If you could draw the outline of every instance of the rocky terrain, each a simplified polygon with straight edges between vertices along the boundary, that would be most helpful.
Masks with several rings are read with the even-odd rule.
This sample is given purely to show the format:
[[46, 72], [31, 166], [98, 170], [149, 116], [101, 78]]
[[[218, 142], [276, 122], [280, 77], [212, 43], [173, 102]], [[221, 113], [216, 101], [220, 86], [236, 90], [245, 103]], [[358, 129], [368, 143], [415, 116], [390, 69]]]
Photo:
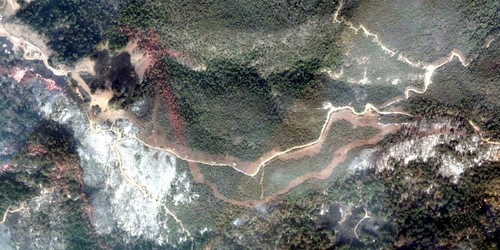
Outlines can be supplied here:
[[[387, 3], [351, 1], [263, 1], [259, 3], [243, 1], [228, 6], [222, 0], [203, 7], [201, 3], [179, 4], [175, 1], [25, 1], [5, 0], [0, 9], [0, 209], [3, 213], [0, 225], [0, 249], [177, 249], [248, 248], [271, 249], [310, 248], [389, 249], [394, 248], [495, 249], [500, 241], [500, 145], [497, 121], [498, 93], [498, 41], [494, 26], [496, 4], [454, 1], [448, 6], [435, 5], [449, 16], [437, 27], [446, 26], [442, 31], [433, 29], [436, 18], [426, 19], [433, 5], [397, 3], [397, 12], [408, 31], [400, 40], [394, 19], [379, 14]], [[418, 36], [419, 46], [413, 46], [408, 36]], [[410, 27], [413, 19], [424, 27]], [[463, 32], [451, 28], [455, 26], [464, 28]]]

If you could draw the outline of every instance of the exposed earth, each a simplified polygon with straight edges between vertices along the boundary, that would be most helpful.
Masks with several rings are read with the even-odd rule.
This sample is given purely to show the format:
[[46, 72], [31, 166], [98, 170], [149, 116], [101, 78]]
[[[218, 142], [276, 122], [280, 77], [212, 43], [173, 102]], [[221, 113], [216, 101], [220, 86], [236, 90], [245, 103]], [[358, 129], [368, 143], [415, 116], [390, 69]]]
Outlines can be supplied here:
[[[408, 3], [373, 1], [287, 1], [188, 3], [165, 1], [27, 1], [4, 0], [1, 7], [0, 50], [0, 209], [4, 211], [0, 227], [0, 249], [165, 249], [260, 248], [264, 249], [323, 248], [496, 248], [500, 239], [500, 102], [498, 25], [500, 9], [498, 2], [454, 1], [447, 6], [425, 0]], [[384, 14], [390, 7], [397, 17]], [[438, 8], [444, 12], [429, 19]]]

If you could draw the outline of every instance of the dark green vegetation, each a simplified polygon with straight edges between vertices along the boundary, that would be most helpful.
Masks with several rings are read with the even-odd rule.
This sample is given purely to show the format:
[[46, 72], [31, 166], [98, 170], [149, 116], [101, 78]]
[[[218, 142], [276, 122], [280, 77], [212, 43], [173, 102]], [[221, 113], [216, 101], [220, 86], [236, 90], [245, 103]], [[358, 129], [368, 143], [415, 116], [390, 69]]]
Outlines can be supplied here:
[[259, 72], [267, 74], [275, 69], [284, 70], [300, 59], [312, 59], [321, 58], [324, 63], [329, 65], [337, 63], [339, 52], [335, 44], [337, 34], [331, 23], [331, 15], [337, 5], [337, 1], [274, 0], [256, 1], [229, 1], [219, 0], [207, 2], [170, 0], [166, 1], [129, 1], [121, 10], [117, 20], [117, 24], [110, 34], [111, 47], [123, 46], [126, 39], [122, 32], [130, 30], [141, 31], [154, 30], [160, 37], [162, 45], [168, 48], [183, 52], [195, 58], [198, 62], [205, 63], [219, 57], [236, 59], [240, 62], [250, 63], [258, 68]]
[[[229, 154], [250, 160], [272, 147], [278, 144], [283, 147], [306, 142], [316, 137], [324, 118], [325, 111], [313, 112], [317, 120], [312, 121], [315, 126], [309, 126], [302, 119], [302, 124], [294, 130], [280, 128], [281, 135], [275, 134], [279, 126], [283, 126], [283, 120], [288, 119], [290, 107], [294, 105], [299, 99], [308, 99], [308, 107], [314, 109], [321, 107], [321, 103], [303, 96], [304, 89], [310, 85], [317, 76], [314, 72], [318, 65], [314, 62], [300, 62], [293, 68], [287, 71], [273, 74], [267, 79], [262, 78], [255, 68], [231, 61], [221, 60], [211, 62], [206, 71], [197, 72], [181, 65], [169, 59], [163, 61], [163, 67], [168, 73], [170, 82], [165, 84], [171, 84], [173, 94], [180, 107], [180, 114], [184, 120], [186, 134], [190, 145], [197, 149], [202, 149], [215, 154]], [[270, 141], [272, 137], [281, 138], [288, 138], [289, 141], [281, 140]]]
[[75, 0], [41, 0], [39, 1], [33, 1], [26, 5], [22, 6], [21, 10], [16, 15], [17, 19], [31, 26], [38, 32], [44, 35], [48, 38], [48, 46], [55, 52], [54, 57], [57, 61], [64, 63], [72, 63], [84, 56], [89, 54], [94, 51], [96, 45], [106, 36], [107, 30], [111, 27], [118, 4], [114, 1], [96, 0], [98, 1]]
[[[97, 247], [98, 241], [92, 234], [92, 229], [85, 212], [85, 206], [89, 205], [81, 183], [81, 173], [75, 155], [75, 143], [71, 133], [66, 128], [49, 121], [43, 121], [30, 135], [27, 141], [29, 145], [22, 148], [12, 162], [12, 169], [0, 176], [0, 181], [2, 185], [2, 192], [0, 196], [0, 206], [3, 212], [8, 205], [16, 206], [22, 202], [34, 202], [30, 199], [39, 195], [43, 191], [52, 190], [52, 202], [43, 206], [37, 212], [33, 211], [28, 223], [30, 228], [42, 232], [42, 235], [51, 232], [60, 235], [69, 249], [93, 249]], [[29, 230], [22, 227], [24, 223], [12, 224], [15, 232], [23, 235], [23, 230]], [[28, 246], [34, 243], [27, 239], [28, 242], [23, 242]], [[42, 237], [50, 237], [48, 234]]]
[[323, 223], [318, 222], [320, 207], [320, 203], [324, 202], [324, 199], [316, 194], [309, 194], [310, 199], [297, 203], [282, 201], [273, 202], [269, 204], [262, 205], [254, 209], [227, 210], [222, 213], [218, 227], [208, 245], [214, 245], [219, 248], [236, 248], [241, 249], [262, 248], [293, 249], [303, 249], [312, 247], [316, 249], [325, 249], [332, 246], [335, 241], [334, 232], [327, 228], [323, 228]]
[[[276, 31], [296, 26], [306, 22], [308, 18], [317, 16], [322, 17], [329, 17], [334, 11], [337, 4], [335, 1], [328, 1], [322, 0], [314, 1], [292, 0], [269, 0], [256, 2], [248, 0], [233, 2], [218, 0], [207, 2], [170, 0], [172, 1], [151, 1], [140, 0], [136, 1], [130, 1], [122, 11], [119, 20], [119, 24], [131, 28], [147, 29], [152, 28], [160, 30], [194, 28], [202, 30], [225, 29], [234, 30], [240, 32]], [[155, 10], [165, 10], [163, 11], [153, 11]]]
[[[205, 179], [217, 185], [218, 191], [223, 195], [228, 198], [240, 201], [251, 200], [256, 200], [260, 199], [261, 193], [260, 178], [260, 174], [255, 177], [251, 177], [243, 174], [232, 168], [224, 167], [216, 167], [205, 165], [200, 165], [200, 169]], [[219, 177], [224, 176], [224, 179]]]
[[[277, 122], [277, 115], [269, 97], [270, 87], [259, 75], [254, 69], [226, 61], [215, 62], [209, 66], [206, 72], [196, 72], [180, 65], [171, 60], [165, 60], [164, 65], [171, 78], [173, 93], [180, 107], [180, 114], [184, 121], [186, 133], [188, 137], [190, 145], [197, 149], [203, 149], [210, 153], [221, 154], [227, 153], [232, 154], [238, 153], [248, 159], [255, 155], [258, 155], [266, 139], [272, 135], [273, 128]], [[234, 141], [238, 136], [242, 138], [238, 141]]]
[[24, 183], [18, 175], [11, 173], [5, 173], [0, 176], [0, 185], [2, 186], [2, 190], [0, 193], [0, 211], [5, 211], [10, 205], [16, 206], [21, 202], [32, 197], [35, 194], [34, 189]]
[[[465, 43], [468, 45], [468, 49], [472, 52], [471, 58], [475, 58], [481, 51], [480, 49], [489, 41], [486, 39], [498, 39], [498, 25], [500, 22], [500, 2], [496, 1], [482, 0], [473, 0], [471, 1], [462, 1], [460, 5], [460, 9], [468, 25], [465, 31], [467, 35], [468, 41]], [[497, 45], [498, 41], [496, 41]]]
[[[160, 66], [168, 76], [168, 80], [160, 82], [160, 86], [173, 86], [171, 92], [180, 108], [180, 115], [184, 123], [189, 145], [195, 148], [212, 154], [237, 156], [245, 160], [252, 160], [274, 147], [278, 146], [283, 149], [313, 141], [319, 136], [320, 130], [326, 119], [326, 110], [322, 110], [323, 102], [327, 101], [336, 106], [353, 105], [361, 111], [368, 100], [376, 105], [380, 104], [381, 96], [397, 96], [398, 90], [391, 86], [351, 85], [341, 81], [332, 80], [319, 71], [320, 60], [300, 61], [287, 70], [272, 73], [267, 77], [261, 77], [256, 68], [230, 60], [213, 60], [207, 66], [207, 70], [200, 72], [192, 70], [170, 59], [165, 59]], [[158, 79], [149, 76], [146, 83], [141, 86], [137, 98], [152, 96]], [[172, 104], [166, 104], [167, 112], [160, 112], [159, 122], [170, 132], [173, 125], [166, 117]]]
[[[106, 240], [108, 245], [112, 245], [115, 246], [115, 249], [131, 249], [144, 250], [155, 249], [155, 247], [158, 247], [156, 243], [154, 241], [150, 240], [138, 240], [127, 244], [123, 242], [122, 241], [121, 239], [108, 237]], [[118, 236], [121, 234], [127, 234], [124, 232], [113, 232], [113, 235], [117, 235]]]
[[41, 245], [46, 246], [50, 244], [62, 244], [69, 249], [96, 249], [99, 239], [93, 235], [91, 225], [87, 214], [88, 202], [81, 177], [81, 173], [76, 155], [76, 142], [71, 130], [52, 121], [43, 119], [37, 112], [35, 99], [44, 97], [36, 96], [43, 88], [43, 84], [39, 79], [27, 80], [19, 83], [3, 78], [12, 68], [32, 68], [33, 72], [28, 72], [27, 76], [33, 78], [34, 72], [42, 74], [46, 72], [45, 68], [36, 63], [28, 65], [16, 59], [7, 58], [7, 62], [2, 65], [2, 80], [0, 84], [0, 145], [2, 149], [0, 160], [2, 165], [8, 162], [10, 166], [0, 174], [0, 210], [2, 214], [10, 206], [17, 209], [23, 202], [25, 209], [20, 212], [28, 212], [30, 216], [19, 216], [19, 213], [10, 214], [6, 223], [20, 247], [24, 249], [36, 248]]
[[68, 154], [76, 154], [76, 141], [72, 133], [68, 128], [64, 127], [53, 121], [47, 120], [43, 120], [33, 132], [30, 136], [29, 143], [36, 145], [40, 145], [44, 148], [49, 149], [52, 153], [57, 154], [63, 155]]
[[91, 250], [98, 249], [98, 241], [96, 241], [96, 237], [92, 235], [91, 222], [83, 215], [82, 206], [81, 202], [75, 201], [67, 201], [62, 207], [63, 211], [68, 213], [63, 215], [63, 220], [60, 222], [63, 226], [63, 235], [67, 241], [66, 249], [72, 249]]
[[11, 87], [9, 82], [2, 82], [0, 85], [0, 139], [1, 137], [0, 145], [3, 147], [13, 148], [12, 152], [6, 151], [0, 155], [0, 163], [3, 164], [7, 162], [15, 156], [15, 152], [24, 144], [41, 119], [37, 113], [25, 102], [23, 101], [26, 96], [20, 95], [19, 94], [20, 89]]
[[356, 24], [361, 23], [371, 31], [377, 33], [383, 44], [394, 50], [398, 51], [416, 61], [432, 62], [446, 55], [453, 49], [460, 49], [469, 58], [475, 58], [484, 44], [486, 38], [492, 38], [498, 35], [498, 24], [500, 20], [500, 2], [488, 0], [478, 0], [468, 1], [462, 0], [409, 2], [394, 0], [383, 1], [375, 0], [349, 0], [345, 4], [346, 8], [341, 11], [340, 16], [346, 16], [348, 20]]
[[[28, 4], [17, 16], [51, 38], [54, 24], [58, 24], [56, 31], [63, 32], [57, 36], [68, 40], [57, 41], [57, 45], [64, 46], [62, 50], [53, 48], [64, 57], [76, 45], [86, 47], [69, 59], [73, 60], [91, 52], [98, 41], [109, 38], [113, 48], [123, 46], [127, 39], [124, 34], [131, 30], [139, 33], [152, 29], [159, 37], [163, 49], [186, 50], [207, 65], [206, 72], [194, 71], [166, 57], [158, 67], [167, 72], [164, 85], [172, 85], [173, 94], [180, 107], [180, 113], [185, 123], [185, 133], [191, 146], [209, 153], [234, 155], [248, 161], [275, 146], [286, 148], [311, 141], [317, 137], [326, 112], [319, 109], [325, 100], [340, 106], [351, 104], [362, 110], [366, 101], [380, 103], [380, 96], [393, 95], [398, 91], [393, 87], [355, 86], [339, 81], [334, 81], [318, 72], [325, 66], [331, 67], [341, 63], [340, 51], [337, 45], [338, 34], [331, 22], [331, 16], [338, 3], [334, 1], [279, 1], [269, 0], [261, 3], [246, 1], [233, 3], [217, 1], [211, 3], [164, 1], [126, 1], [121, 4], [97, 3], [84, 4], [80, 1], [56, 3], [41, 1]], [[229, 54], [221, 53], [207, 54], [208, 44], [185, 45], [192, 43], [179, 35], [185, 31], [196, 38], [214, 30], [224, 33], [223, 39], [211, 39], [229, 45]], [[116, 95], [114, 100], [126, 105], [131, 102], [130, 97], [136, 87], [125, 84], [115, 86], [118, 81], [115, 76], [111, 81], [116, 93], [122, 93], [126, 100]], [[139, 87], [142, 94], [134, 94], [138, 100], [152, 98], [158, 78], [153, 75]], [[89, 42], [77, 42], [81, 38], [64, 32], [79, 32], [83, 37], [88, 30], [97, 30], [97, 37]], [[164, 127], [175, 126], [166, 116], [176, 107], [166, 107], [166, 112], [160, 112], [159, 120]], [[100, 21], [88, 25], [77, 22], [83, 15], [85, 20], [92, 20], [95, 15], [101, 15]], [[41, 10], [49, 15], [30, 15]], [[102, 85], [103, 81], [92, 81], [91, 85]], [[105, 31], [111, 22], [113, 27], [109, 33]], [[66, 19], [61, 17], [70, 12], [75, 12]], [[272, 62], [263, 69], [261, 62]], [[116, 22], [110, 21], [117, 12]], [[100, 11], [94, 11], [95, 6], [101, 6]], [[61, 23], [70, 23], [63, 27]]]
[[[353, 127], [348, 121], [342, 120], [333, 124], [325, 141], [322, 145], [320, 152], [314, 155], [292, 160], [285, 162], [279, 161], [275, 161], [266, 166], [263, 180], [264, 188], [264, 195], [269, 195], [286, 188], [288, 184], [297, 178], [308, 174], [312, 172], [319, 172], [328, 167], [335, 158], [340, 156], [335, 151], [356, 140], [365, 140], [377, 134], [378, 130], [370, 127]], [[302, 198], [299, 194], [296, 200], [301, 200]], [[317, 179], [313, 179], [312, 182], [317, 181]]]
[[[453, 183], [452, 177], [446, 177], [442, 175], [440, 170], [443, 165], [435, 157], [425, 162], [417, 160], [407, 164], [397, 161], [389, 161], [388, 165], [389, 169], [378, 171], [372, 169], [361, 172], [344, 180], [340, 179], [329, 188], [328, 199], [358, 206], [366, 209], [372, 218], [364, 222], [368, 228], [361, 225], [358, 229], [359, 238], [343, 241], [349, 246], [361, 249], [374, 248], [426, 249], [435, 247], [449, 249], [455, 249], [459, 247], [485, 249], [494, 249], [500, 236], [498, 216], [500, 212], [498, 192], [491, 190], [497, 190], [500, 179], [500, 162], [489, 162], [466, 169], [457, 184]], [[379, 145], [384, 148], [400, 141], [415, 138], [415, 134], [406, 129], [394, 135], [389, 136]], [[456, 141], [440, 144], [435, 147], [436, 154], [462, 157], [467, 156], [455, 149]], [[375, 229], [371, 223], [378, 225]], [[462, 118], [461, 123], [467, 124]]]
[[[102, 40], [110, 39], [110, 48], [115, 49], [126, 44], [125, 31], [144, 32], [150, 29], [160, 37], [162, 48], [185, 54], [206, 66], [207, 71], [195, 71], [167, 57], [156, 66], [167, 72], [167, 77], [160, 79], [150, 75], [134, 98], [142, 100], [156, 96], [163, 102], [158, 119], [170, 138], [179, 140], [179, 123], [187, 137], [189, 146], [214, 154], [230, 154], [249, 161], [275, 146], [285, 148], [316, 139], [327, 112], [319, 109], [326, 100], [338, 106], [352, 105], [359, 109], [368, 101], [377, 104], [398, 93], [396, 87], [354, 86], [341, 81], [334, 81], [319, 73], [323, 67], [337, 68], [343, 63], [337, 43], [339, 38], [331, 19], [337, 1], [213, 1], [209, 3], [196, 1], [124, 1], [122, 6], [113, 1], [69, 1], [37, 0], [25, 5], [16, 17], [47, 37], [58, 61], [70, 63], [91, 53]], [[489, 163], [466, 171], [457, 185], [439, 174], [440, 162], [432, 160], [426, 163], [414, 161], [407, 165], [392, 161], [393, 171], [376, 172], [371, 170], [337, 182], [325, 194], [307, 190], [253, 209], [230, 208], [214, 198], [204, 185], [193, 188], [205, 199], [195, 207], [176, 212], [185, 218], [197, 217], [185, 224], [213, 225], [213, 217], [220, 220], [206, 245], [224, 248], [251, 247], [304, 248], [310, 246], [366, 249], [371, 248], [498, 248], [500, 222], [498, 213], [499, 163]], [[1, 120], [3, 141], [23, 140], [41, 148], [37, 153], [24, 148], [15, 158], [13, 168], [1, 176], [0, 208], [19, 204], [53, 187], [53, 203], [43, 203], [41, 212], [34, 213], [32, 224], [43, 232], [61, 232], [69, 248], [97, 248], [98, 238], [94, 236], [83, 209], [86, 205], [84, 189], [81, 185], [71, 136], [64, 128], [49, 122], [34, 127], [32, 113], [23, 104], [28, 98], [21, 96], [8, 103], [0, 99], [0, 108], [5, 115]], [[356, 23], [360, 21], [379, 35], [382, 42], [415, 60], [431, 61], [445, 55], [453, 48], [459, 48], [467, 54], [477, 54], [485, 39], [495, 33], [498, 20], [498, 3], [494, 1], [406, 2], [404, 7], [400, 1], [347, 1], [341, 14]], [[473, 120], [491, 137], [500, 138], [498, 67], [499, 49], [496, 41], [466, 69], [456, 62], [448, 64], [437, 71], [428, 92], [423, 95], [413, 95], [406, 107], [407, 111], [421, 117], [451, 115]], [[331, 137], [323, 158], [305, 158], [290, 165], [279, 166], [280, 172], [267, 171], [265, 177], [276, 183], [265, 186], [267, 194], [281, 188], [297, 173], [303, 174], [324, 166], [331, 157], [332, 149], [373, 132], [353, 130], [350, 126], [344, 126]], [[254, 193], [250, 198], [260, 197], [258, 180], [225, 169], [210, 172], [224, 194]], [[139, 240], [128, 245], [121, 240], [119, 231], [107, 243], [117, 248], [149, 249], [157, 247], [154, 242]], [[440, 145], [434, 149], [440, 154], [454, 154], [453, 145]], [[339, 220], [338, 203], [350, 213], [342, 224]], [[364, 221], [353, 234], [355, 226], [364, 214], [364, 208], [372, 218]], [[115, 89], [128, 97], [135, 86]], [[171, 103], [179, 105], [178, 120], [169, 117], [176, 109]], [[320, 215], [321, 203], [331, 208], [325, 215]], [[170, 91], [176, 102], [170, 102], [164, 91]], [[9, 98], [5, 88], [0, 91], [0, 98]], [[397, 137], [385, 143], [397, 143]]]
[[315, 73], [314, 81], [303, 90], [302, 98], [306, 98], [310, 100], [316, 100], [317, 105], [323, 102], [330, 102], [334, 106], [352, 106], [356, 111], [361, 112], [364, 110], [366, 104], [370, 103], [376, 106], [380, 105], [390, 99], [401, 95], [402, 91], [397, 87], [390, 85], [370, 85], [352, 84], [339, 80], [333, 80], [325, 74], [321, 74]]
[[[500, 238], [500, 197], [498, 191], [500, 184], [500, 164], [496, 162], [489, 162], [465, 170], [456, 185], [451, 178], [440, 175], [441, 163], [434, 158], [426, 162], [412, 161], [406, 165], [402, 162], [392, 161], [388, 163], [391, 170], [377, 171], [373, 168], [335, 179], [329, 188], [325, 187], [300, 191], [301, 198], [294, 198], [288, 195], [254, 209], [229, 209], [223, 213], [219, 231], [213, 235], [213, 241], [208, 243], [223, 248], [240, 247], [238, 248], [278, 246], [278, 248], [302, 248], [306, 245], [322, 248], [359, 249], [424, 249], [435, 248], [452, 249], [461, 248], [484, 249], [497, 249]], [[404, 131], [389, 137], [380, 145], [382, 149], [411, 135]], [[453, 148], [453, 141], [449, 144], [441, 144], [436, 147], [437, 154], [461, 154]], [[370, 218], [366, 219], [356, 227], [358, 223], [365, 215], [365, 210]], [[321, 208], [328, 208], [328, 212], [320, 213]], [[228, 219], [234, 223], [229, 224]]]
[[[208, 2], [171, 0], [172, 1], [151, 1], [140, 0], [136, 1], [131, 1], [123, 11], [121, 22], [134, 27], [147, 28], [153, 27], [160, 30], [190, 27], [197, 27], [201, 29], [219, 29], [223, 28], [232, 29], [239, 31], [248, 31], [252, 32], [261, 31], [278, 30], [287, 28], [304, 23], [308, 17], [317, 16], [328, 16], [332, 13], [337, 5], [335, 1], [328, 1], [322, 0], [314, 1], [292, 0], [269, 0], [256, 2], [251, 0], [233, 1], [216, 0]], [[159, 24], [158, 20], [165, 21]]]
[[[491, 182], [500, 178], [499, 163], [490, 163], [465, 172], [459, 184], [450, 184], [450, 180], [439, 175], [437, 170], [440, 165], [433, 162], [427, 163], [413, 163], [405, 167], [395, 163], [395, 173], [382, 173], [382, 177], [390, 187], [390, 194], [384, 199], [389, 201], [390, 208], [393, 212], [393, 217], [397, 218], [396, 227], [399, 232], [395, 246], [420, 247], [424, 248], [436, 246], [442, 246], [454, 248], [460, 245], [468, 245], [472, 247], [485, 248], [494, 247], [498, 243], [500, 230], [499, 209], [484, 201], [489, 195], [485, 192], [491, 188]], [[411, 182], [401, 181], [394, 181], [394, 177], [400, 180], [409, 175], [415, 176]], [[399, 201], [409, 193], [404, 203]], [[426, 191], [430, 187], [430, 192]], [[434, 183], [433, 187], [429, 186]]]
[[500, 43], [494, 41], [490, 47], [483, 50], [476, 60], [472, 61], [468, 67], [463, 67], [457, 60], [448, 64], [436, 71], [431, 84], [427, 92], [421, 95], [413, 95], [410, 99], [405, 108], [409, 112], [421, 116], [441, 115], [445, 114], [462, 117], [473, 121], [485, 132], [487, 137], [491, 137], [495, 139], [500, 139], [500, 86], [498, 82], [498, 77], [500, 74], [498, 58], [500, 57]]
[[406, 166], [398, 162], [393, 162], [394, 171], [385, 171], [376, 173], [372, 170], [359, 174], [341, 183], [335, 184], [335, 190], [331, 190], [332, 199], [357, 204], [368, 210], [370, 215], [379, 227], [377, 231], [367, 230], [362, 226], [358, 229], [359, 239], [353, 239], [343, 243], [358, 249], [375, 248], [411, 248], [426, 249], [435, 247], [456, 248], [461, 246], [484, 249], [489, 248], [495, 248], [499, 235], [498, 229], [500, 225], [498, 205], [494, 206], [484, 200], [491, 197], [488, 191], [497, 187], [490, 187], [491, 183], [498, 182], [500, 175], [498, 163], [491, 163], [466, 171], [458, 184], [453, 184], [450, 179], [443, 177], [438, 173], [439, 165], [435, 160], [427, 163], [413, 161]]

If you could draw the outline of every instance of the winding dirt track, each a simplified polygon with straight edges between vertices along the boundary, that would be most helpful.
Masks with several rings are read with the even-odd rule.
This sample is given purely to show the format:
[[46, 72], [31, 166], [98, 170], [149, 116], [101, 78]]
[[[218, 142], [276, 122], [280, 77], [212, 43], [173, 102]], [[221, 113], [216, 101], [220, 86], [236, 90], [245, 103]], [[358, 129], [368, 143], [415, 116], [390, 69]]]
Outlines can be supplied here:
[[[397, 132], [399, 126], [392, 125], [386, 126], [382, 126], [378, 124], [379, 115], [358, 116], [346, 111], [342, 111], [332, 115], [326, 124], [326, 128], [324, 132], [317, 142], [312, 145], [280, 154], [272, 158], [272, 160], [289, 161], [317, 154], [321, 149], [322, 144], [324, 143], [331, 128], [334, 123], [341, 120], [345, 120], [356, 126], [368, 126], [380, 129], [378, 134], [366, 140], [357, 140], [347, 144], [335, 151], [333, 153], [331, 162], [322, 170], [318, 172], [311, 172], [305, 175], [297, 177], [293, 180], [283, 189], [271, 194], [264, 196], [259, 200], [248, 200], [242, 201], [229, 198], [221, 194], [218, 190], [217, 185], [205, 179], [199, 168], [198, 163], [190, 161], [189, 166], [195, 182], [205, 184], [211, 188], [215, 197], [219, 199], [234, 205], [252, 207], [272, 200], [311, 179], [327, 179], [332, 173], [335, 167], [346, 159], [348, 152], [356, 148], [375, 144], [382, 140], [386, 135]], [[258, 168], [255, 173], [265, 165], [256, 165]]]
[[19, 207], [15, 209], [14, 209], [10, 206], [8, 206], [8, 207], [4, 213], [2, 217], [2, 221], [0, 221], [0, 224], [4, 224], [6, 222], [8, 215], [8, 214], [12, 213], [16, 213], [21, 211], [26, 208], [25, 207], [24, 203], [21, 203]]
[[[372, 37], [374, 42], [378, 44], [380, 48], [391, 56], [398, 55], [398, 59], [414, 67], [419, 67], [425, 70], [423, 88], [407, 88], [401, 97], [390, 100], [379, 108], [367, 103], [363, 112], [356, 112], [351, 106], [335, 107], [328, 103], [323, 107], [327, 113], [324, 124], [317, 139], [309, 143], [293, 147], [279, 152], [277, 148], [266, 153], [253, 162], [246, 162], [230, 156], [222, 157], [217, 157], [200, 152], [184, 146], [176, 145], [166, 140], [158, 124], [153, 124], [154, 131], [141, 133], [138, 137], [127, 138], [137, 140], [147, 147], [168, 152], [183, 160], [188, 162], [195, 182], [205, 184], [211, 188], [216, 197], [231, 204], [243, 206], [253, 206], [274, 199], [310, 179], [324, 179], [329, 177], [336, 166], [345, 160], [348, 152], [355, 148], [378, 143], [385, 135], [396, 132], [399, 127], [395, 125], [383, 126], [377, 123], [380, 115], [390, 114], [409, 115], [397, 109], [387, 110], [381, 110], [409, 97], [411, 92], [424, 93], [432, 82], [432, 77], [436, 69], [445, 65], [455, 57], [459, 59], [463, 66], [468, 66], [464, 55], [458, 50], [454, 49], [446, 56], [429, 65], [421, 62], [416, 63], [403, 56], [394, 50], [390, 49], [382, 43], [377, 35], [371, 32], [363, 24], [356, 27], [350, 22], [339, 18], [339, 13], [343, 5], [343, 1], [333, 16], [334, 23], [338, 25], [344, 24], [355, 32], [361, 31], [368, 37]], [[309, 173], [294, 179], [284, 189], [264, 197], [260, 200], [252, 200], [240, 201], [231, 199], [222, 195], [215, 184], [205, 179], [197, 164], [203, 164], [215, 167], [219, 166], [230, 167], [248, 176], [255, 177], [266, 164], [276, 160], [287, 161], [317, 154], [320, 150], [327, 137], [328, 133], [335, 121], [345, 120], [356, 126], [369, 126], [381, 130], [378, 134], [366, 140], [354, 141], [345, 145], [333, 153], [332, 160], [322, 171]], [[48, 51], [43, 50], [23, 39], [12, 35], [3, 24], [0, 28], [0, 36], [5, 36], [13, 43], [15, 48], [23, 48], [25, 52], [24, 56], [25, 60], [42, 60], [46, 67], [56, 75], [67, 75], [70, 71], [61, 68], [57, 69], [48, 64]], [[82, 88], [90, 93], [87, 85], [79, 75], [82, 71], [93, 72], [93, 62], [83, 59], [71, 72], [71, 76], [79, 83]], [[133, 120], [135, 124], [144, 130], [142, 123], [124, 111], [118, 110], [105, 110], [98, 120], [125, 118]], [[136, 67], [142, 77], [150, 61], [147, 57], [142, 58], [136, 50], [137, 45], [131, 44], [124, 49], [132, 51], [136, 54], [135, 60], [140, 64], [148, 64]], [[107, 107], [107, 103], [111, 97], [109, 93], [104, 92], [91, 95], [91, 105], [98, 105], [102, 107]], [[157, 116], [160, 97], [155, 97], [153, 116]], [[89, 120], [91, 127], [96, 121], [89, 116]]]

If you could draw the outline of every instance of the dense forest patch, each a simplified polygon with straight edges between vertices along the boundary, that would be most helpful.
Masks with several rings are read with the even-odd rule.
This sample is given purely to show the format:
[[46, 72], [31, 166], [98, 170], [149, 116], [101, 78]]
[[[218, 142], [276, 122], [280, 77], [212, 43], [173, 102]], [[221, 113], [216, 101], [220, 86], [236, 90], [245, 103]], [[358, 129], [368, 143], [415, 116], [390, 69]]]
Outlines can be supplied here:
[[405, 105], [408, 112], [421, 116], [425, 116], [449, 114], [462, 117], [471, 120], [477, 124], [485, 131], [487, 136], [497, 139], [500, 139], [500, 87], [498, 81], [498, 77], [500, 72], [498, 59], [500, 55], [500, 43], [494, 41], [489, 48], [484, 48], [478, 58], [471, 62], [469, 66], [463, 67], [459, 62], [454, 61], [437, 70], [433, 78], [433, 82], [424, 94], [413, 95]]
[[97, 44], [101, 42], [106, 35], [107, 31], [111, 26], [116, 12], [117, 5], [111, 1], [99, 0], [95, 1], [75, 0], [39, 0], [24, 4], [20, 10], [16, 13], [16, 19], [29, 25], [39, 33], [44, 35], [48, 40], [48, 45], [54, 52], [53, 58], [62, 63], [73, 63], [80, 58], [90, 54], [95, 50]]

